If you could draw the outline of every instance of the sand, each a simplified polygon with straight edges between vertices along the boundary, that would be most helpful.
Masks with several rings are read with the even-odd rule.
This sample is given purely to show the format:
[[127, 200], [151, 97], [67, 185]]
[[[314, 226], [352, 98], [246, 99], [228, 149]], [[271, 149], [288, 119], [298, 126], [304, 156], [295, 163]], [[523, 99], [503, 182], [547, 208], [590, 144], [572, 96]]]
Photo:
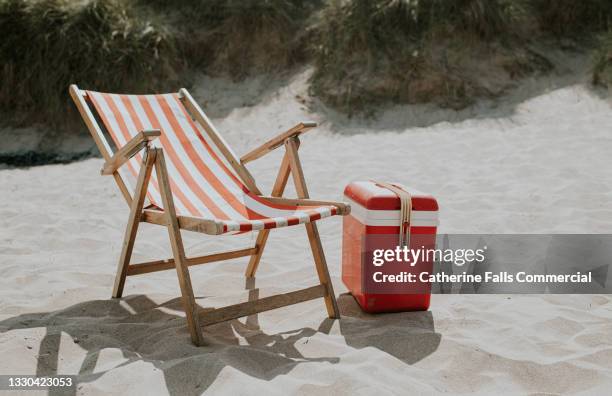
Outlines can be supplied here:
[[[171, 271], [128, 278], [124, 300], [109, 299], [128, 210], [111, 178], [99, 176], [100, 158], [70, 164], [0, 170], [0, 374], [77, 374], [77, 394], [314, 394], [318, 395], [467, 393], [474, 394], [608, 394], [612, 386], [612, 303], [610, 295], [434, 295], [430, 312], [363, 315], [340, 281], [341, 217], [320, 221], [320, 230], [343, 317], [338, 321], [326, 320], [323, 301], [317, 300], [206, 328], [205, 336], [210, 345], [199, 349], [191, 344], [180, 307], [177, 278]], [[398, 181], [434, 195], [440, 202], [441, 233], [612, 233], [612, 176], [610, 169], [612, 111], [609, 102], [578, 83], [561, 87], [478, 113], [478, 117], [405, 128], [418, 112], [422, 120], [440, 117], [434, 110], [414, 107], [393, 108], [372, 121], [347, 120], [307, 98], [306, 71], [275, 87], [256, 80], [241, 87], [204, 78], [195, 94], [206, 105], [221, 132], [239, 154], [299, 121], [312, 118], [322, 126], [303, 137], [300, 151], [313, 198], [341, 199], [344, 185], [353, 180], [373, 178]], [[310, 286], [316, 278], [302, 227], [273, 231], [256, 280], [260, 296]], [[245, 258], [190, 270], [199, 305], [209, 307], [238, 301], [246, 296], [243, 274]], [[165, 229], [144, 224], [133, 254], [136, 261], [171, 256]], [[243, 247], [255, 236], [215, 237], [184, 233], [187, 251], [191, 255], [211, 253], [228, 246]], [[250, 169], [264, 190], [270, 189], [282, 151], [254, 162]]]

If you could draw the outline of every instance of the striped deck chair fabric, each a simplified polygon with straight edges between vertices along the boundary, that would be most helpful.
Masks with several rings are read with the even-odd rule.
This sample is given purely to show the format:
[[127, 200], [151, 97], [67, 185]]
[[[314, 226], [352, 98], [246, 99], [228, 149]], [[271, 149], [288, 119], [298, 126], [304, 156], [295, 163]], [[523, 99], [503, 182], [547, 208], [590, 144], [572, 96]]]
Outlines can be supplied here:
[[[87, 91], [88, 97], [98, 114], [108, 133], [117, 147], [122, 147], [142, 130], [161, 129], [162, 135], [152, 144], [162, 148], [166, 154], [168, 173], [177, 214], [219, 221], [223, 224], [223, 233], [237, 233], [295, 225], [309, 222], [337, 214], [337, 208], [333, 206], [296, 206], [273, 203], [251, 192], [242, 182], [201, 125], [193, 120], [176, 94], [144, 95], [120, 95]], [[118, 171], [133, 194], [142, 157], [140, 152]], [[158, 183], [153, 173], [147, 194], [149, 208], [163, 209]]]

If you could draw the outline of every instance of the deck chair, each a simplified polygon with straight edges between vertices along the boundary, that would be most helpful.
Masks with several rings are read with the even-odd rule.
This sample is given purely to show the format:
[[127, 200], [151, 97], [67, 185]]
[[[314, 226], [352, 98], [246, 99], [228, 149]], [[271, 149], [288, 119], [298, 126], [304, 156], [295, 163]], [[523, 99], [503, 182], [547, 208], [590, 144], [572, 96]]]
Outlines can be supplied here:
[[[340, 202], [310, 200], [298, 153], [299, 136], [317, 125], [311, 122], [300, 123], [238, 159], [187, 90], [181, 89], [178, 93], [154, 95], [120, 95], [81, 90], [75, 85], [70, 85], [70, 93], [105, 161], [101, 174], [113, 176], [130, 209], [112, 295], [115, 299], [122, 296], [126, 277], [158, 271], [176, 269], [191, 339], [197, 345], [204, 345], [201, 327], [317, 298], [323, 298], [329, 318], [339, 318], [339, 312], [315, 220], [331, 216], [348, 214], [350, 207]], [[270, 229], [305, 224], [319, 281], [318, 285], [300, 290], [203, 312], [199, 312], [194, 296], [188, 266], [250, 256], [245, 275], [248, 279], [255, 276]], [[181, 229], [213, 235], [258, 232], [254, 247], [197, 257], [186, 257], [181, 235]], [[135, 264], [130, 263], [134, 243], [140, 221], [167, 227], [174, 258]], [[245, 165], [284, 145], [285, 152], [270, 196], [263, 196]], [[281, 197], [291, 174], [298, 197], [294, 199]]]

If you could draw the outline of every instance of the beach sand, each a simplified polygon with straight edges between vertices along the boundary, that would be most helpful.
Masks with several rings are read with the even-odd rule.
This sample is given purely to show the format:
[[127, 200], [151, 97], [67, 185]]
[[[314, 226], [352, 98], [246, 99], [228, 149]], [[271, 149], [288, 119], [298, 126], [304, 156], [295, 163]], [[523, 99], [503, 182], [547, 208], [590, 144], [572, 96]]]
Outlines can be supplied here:
[[[341, 217], [318, 222], [343, 319], [329, 321], [321, 299], [209, 327], [204, 331], [209, 346], [198, 348], [191, 344], [180, 305], [178, 282], [173, 270], [128, 278], [123, 300], [109, 299], [128, 210], [112, 178], [98, 176], [102, 159], [91, 159], [71, 164], [0, 170], [0, 374], [76, 374], [78, 394], [314, 394], [318, 395], [467, 393], [474, 394], [566, 394], [605, 395], [612, 389], [612, 303], [610, 295], [433, 295], [430, 312], [363, 315], [340, 280]], [[399, 182], [434, 195], [440, 203], [440, 233], [612, 233], [612, 175], [609, 162], [612, 151], [612, 114], [609, 103], [580, 84], [566, 85], [492, 110], [478, 117], [417, 127], [399, 127], [420, 108], [393, 108], [371, 121], [348, 120], [307, 101], [307, 73], [295, 76], [285, 84], [264, 89], [256, 81], [251, 92], [204, 79], [194, 94], [209, 108], [216, 125], [236, 152], [241, 154], [301, 120], [314, 119], [321, 127], [303, 136], [300, 151], [312, 198], [340, 200], [344, 186], [354, 180], [373, 178]], [[244, 291], [246, 258], [191, 268], [192, 281], [199, 306], [212, 307], [316, 284], [316, 276], [303, 226], [272, 231], [256, 280], [257, 290]], [[162, 227], [143, 224], [135, 247], [134, 262], [171, 256], [167, 233]], [[254, 235], [216, 237], [184, 232], [187, 255], [205, 254], [254, 243]], [[278, 151], [248, 166], [264, 191], [269, 191], [283, 152]]]

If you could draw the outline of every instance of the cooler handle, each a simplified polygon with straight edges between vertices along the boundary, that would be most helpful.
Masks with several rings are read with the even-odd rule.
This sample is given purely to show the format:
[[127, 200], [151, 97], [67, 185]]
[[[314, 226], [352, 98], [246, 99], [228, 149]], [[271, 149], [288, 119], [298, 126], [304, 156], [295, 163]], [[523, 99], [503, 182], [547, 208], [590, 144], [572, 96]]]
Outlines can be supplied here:
[[400, 200], [400, 230], [398, 247], [406, 246], [410, 247], [410, 227], [412, 207], [412, 201], [410, 193], [398, 186], [394, 184], [372, 180], [377, 186], [388, 189], [397, 195]]

